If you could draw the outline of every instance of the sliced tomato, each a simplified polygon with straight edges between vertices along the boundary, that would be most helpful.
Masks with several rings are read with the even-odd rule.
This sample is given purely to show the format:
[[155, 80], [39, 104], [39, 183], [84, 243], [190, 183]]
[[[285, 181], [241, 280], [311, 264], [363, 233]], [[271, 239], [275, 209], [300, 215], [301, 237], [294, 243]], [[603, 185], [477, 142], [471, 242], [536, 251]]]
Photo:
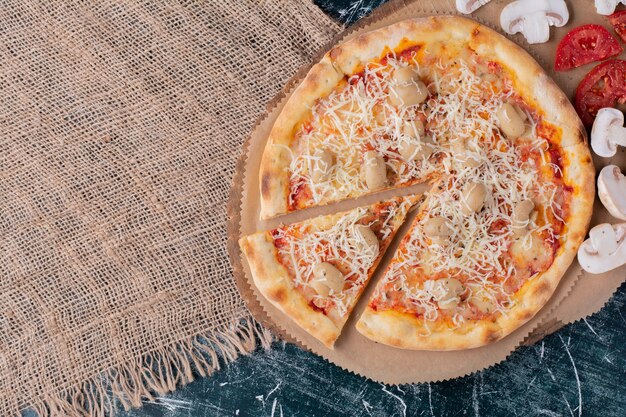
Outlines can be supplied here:
[[615, 13], [609, 16], [609, 20], [615, 31], [621, 38], [626, 43], [626, 10], [622, 10]]
[[599, 25], [593, 24], [588, 24], [576, 28], [569, 32], [560, 42], [556, 50], [555, 70], [560, 71], [564, 71], [584, 65], [595, 61], [599, 61], [620, 54], [623, 50], [615, 37], [610, 34], [608, 30]]
[[590, 71], [581, 82], [577, 88], [575, 100], [575, 107], [584, 124], [588, 127], [592, 125], [597, 113], [601, 108], [608, 107], [614, 107], [626, 103], [626, 61], [613, 59], [600, 64]]

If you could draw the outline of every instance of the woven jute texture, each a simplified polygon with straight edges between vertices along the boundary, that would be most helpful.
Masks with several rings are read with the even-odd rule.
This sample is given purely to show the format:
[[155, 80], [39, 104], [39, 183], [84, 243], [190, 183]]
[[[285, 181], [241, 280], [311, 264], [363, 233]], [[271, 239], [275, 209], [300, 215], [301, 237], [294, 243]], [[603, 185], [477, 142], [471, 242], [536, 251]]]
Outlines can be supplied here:
[[268, 102], [300, 67], [341, 29], [309, 1], [216, 0], [203, 2], [70, 1], [58, 2], [11, 0], [0, 3], [0, 416], [11, 416], [30, 406], [43, 416], [102, 416], [114, 413], [117, 403], [129, 408], [216, 369], [220, 363], [252, 350], [260, 342], [266, 345], [272, 337], [252, 320], [234, 285], [226, 250], [225, 205], [241, 143]]

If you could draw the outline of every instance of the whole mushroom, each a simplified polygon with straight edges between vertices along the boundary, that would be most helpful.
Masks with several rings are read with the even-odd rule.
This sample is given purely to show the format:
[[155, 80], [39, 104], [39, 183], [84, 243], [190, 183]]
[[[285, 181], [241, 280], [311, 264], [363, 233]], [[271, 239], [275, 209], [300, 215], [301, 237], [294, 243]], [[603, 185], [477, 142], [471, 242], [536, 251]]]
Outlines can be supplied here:
[[605, 207], [611, 215], [622, 220], [626, 220], [626, 178], [621, 172], [620, 168], [614, 165], [608, 165], [602, 169], [598, 177], [598, 196]]
[[345, 276], [335, 266], [327, 262], [323, 262], [316, 264], [313, 268], [313, 275], [314, 279], [310, 281], [310, 284], [319, 295], [328, 296], [331, 290], [335, 293], [339, 293], [343, 289], [345, 282]]
[[518, 138], [523, 135], [526, 129], [525, 123], [526, 115], [518, 106], [509, 102], [506, 102], [501, 105], [496, 112], [496, 115], [500, 129], [504, 133], [506, 137], [513, 140]]
[[566, 3], [562, 0], [519, 0], [511, 3], [504, 8], [500, 17], [500, 22], [504, 31], [511, 35], [517, 33], [521, 32], [526, 39], [528, 43], [533, 44], [544, 43], [548, 41], [550, 36], [550, 26], [561, 27], [565, 25], [569, 19], [569, 12]]
[[621, 4], [626, 4], [626, 0], [595, 0], [595, 5], [597, 13], [603, 15], [610, 15], [614, 13], [616, 8], [618, 4], [623, 3]]
[[470, 14], [475, 11], [482, 6], [490, 2], [492, 0], [456, 0], [456, 7], [459, 12], [465, 14]]
[[598, 112], [591, 131], [591, 147], [596, 154], [603, 157], [611, 157], [616, 154], [618, 145], [622, 146], [626, 146], [626, 128], [623, 126], [624, 122], [624, 115], [620, 110], [613, 108], [604, 108], [598, 111]]
[[435, 216], [429, 218], [424, 222], [423, 227], [424, 232], [428, 238], [430, 238], [433, 243], [440, 245], [447, 241], [447, 240], [453, 233], [453, 231], [445, 218], [440, 216]]
[[354, 226], [354, 233], [356, 241], [356, 246], [360, 251], [362, 253], [368, 254], [372, 256], [378, 256], [379, 252], [379, 248], [380, 244], [377, 236], [368, 225], [359, 224]]
[[406, 66], [395, 70], [391, 77], [392, 81], [392, 85], [389, 92], [389, 101], [395, 106], [414, 106], [423, 103], [427, 98], [429, 93], [426, 85], [420, 79], [419, 75], [412, 66]]
[[512, 212], [512, 221], [511, 228], [515, 237], [523, 237], [528, 233], [529, 229], [529, 224], [532, 218], [532, 214], [535, 207], [534, 203], [530, 199], [526, 199], [514, 205]]
[[488, 194], [488, 189], [483, 183], [471, 182], [465, 183], [465, 185], [461, 193], [460, 200], [460, 209], [461, 213], [467, 216], [480, 211], [483, 207]]
[[385, 186], [387, 180], [386, 175], [386, 165], [383, 157], [378, 152], [371, 150], [365, 153], [363, 157], [363, 162], [360, 169], [360, 174], [362, 179], [369, 190], [374, 190], [379, 189]]
[[335, 157], [331, 151], [327, 149], [318, 149], [313, 156], [313, 160], [312, 169], [310, 177], [313, 183], [318, 183], [322, 181], [326, 180], [331, 170], [334, 163]]
[[428, 280], [423, 283], [423, 288], [431, 295], [433, 299], [437, 301], [439, 308], [443, 310], [451, 310], [458, 306], [460, 302], [460, 295], [465, 291], [465, 287], [459, 280], [449, 277], [451, 278], [446, 278], [434, 280]]
[[624, 237], [626, 236], [626, 223], [616, 224], [618, 225], [601, 224], [591, 229], [589, 233], [590, 238], [583, 242], [578, 251], [578, 261], [584, 270], [593, 274], [597, 274], [609, 271], [626, 264], [626, 246]]
[[440, 299], [438, 297], [438, 304], [441, 309], [448, 310], [453, 309], [458, 306], [460, 300], [459, 296], [466, 290], [462, 283], [458, 280], [454, 278], [445, 278], [447, 279], [437, 280], [441, 287]]

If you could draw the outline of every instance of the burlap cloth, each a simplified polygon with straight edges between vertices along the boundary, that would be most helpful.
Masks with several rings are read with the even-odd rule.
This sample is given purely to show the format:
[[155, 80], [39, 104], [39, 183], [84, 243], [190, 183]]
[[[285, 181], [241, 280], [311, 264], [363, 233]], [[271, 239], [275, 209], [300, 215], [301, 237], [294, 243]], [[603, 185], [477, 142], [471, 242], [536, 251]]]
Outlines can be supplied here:
[[308, 1], [217, 0], [202, 2], [118, 2], [108, 1], [44, 2], [15, 0], [0, 3], [0, 416], [18, 415], [25, 407], [33, 407], [43, 416], [102, 416], [114, 412], [116, 401], [127, 407], [191, 381], [194, 374], [209, 375], [223, 360], [230, 361], [271, 337], [253, 321], [235, 287], [226, 250], [225, 207], [234, 168], [244, 138], [267, 103], [299, 68], [341, 28]]

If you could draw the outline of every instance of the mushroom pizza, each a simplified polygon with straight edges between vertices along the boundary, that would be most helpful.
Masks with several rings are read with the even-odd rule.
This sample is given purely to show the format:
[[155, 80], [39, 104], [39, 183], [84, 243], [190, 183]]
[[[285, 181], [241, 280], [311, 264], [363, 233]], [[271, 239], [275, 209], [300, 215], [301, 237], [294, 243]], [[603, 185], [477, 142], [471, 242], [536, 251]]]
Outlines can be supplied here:
[[[265, 219], [315, 206], [328, 205], [339, 201], [419, 183], [429, 183], [432, 187], [417, 204], [417, 213], [355, 327], [371, 340], [402, 348], [440, 350], [472, 348], [499, 340], [533, 317], [549, 299], [582, 243], [589, 223], [594, 196], [594, 171], [583, 125], [565, 95], [525, 51], [494, 31], [467, 18], [445, 16], [404, 21], [354, 38], [331, 49], [310, 71], [289, 99], [273, 126], [262, 159], [260, 171], [261, 217]], [[324, 257], [314, 243], [289, 246], [266, 231], [262, 241], [245, 237], [242, 241], [255, 283], [263, 295], [301, 325], [308, 315], [321, 324], [323, 315], [343, 325], [362, 289], [354, 290], [353, 270], [343, 266], [369, 254], [350, 246], [361, 240], [343, 226], [348, 236], [323, 247], [334, 256]], [[346, 291], [353, 291], [346, 308], [338, 308], [338, 301]], [[386, 248], [379, 231], [373, 230], [379, 240], [379, 256]], [[317, 336], [309, 321], [305, 329]], [[357, 281], [364, 287], [368, 278]]]

